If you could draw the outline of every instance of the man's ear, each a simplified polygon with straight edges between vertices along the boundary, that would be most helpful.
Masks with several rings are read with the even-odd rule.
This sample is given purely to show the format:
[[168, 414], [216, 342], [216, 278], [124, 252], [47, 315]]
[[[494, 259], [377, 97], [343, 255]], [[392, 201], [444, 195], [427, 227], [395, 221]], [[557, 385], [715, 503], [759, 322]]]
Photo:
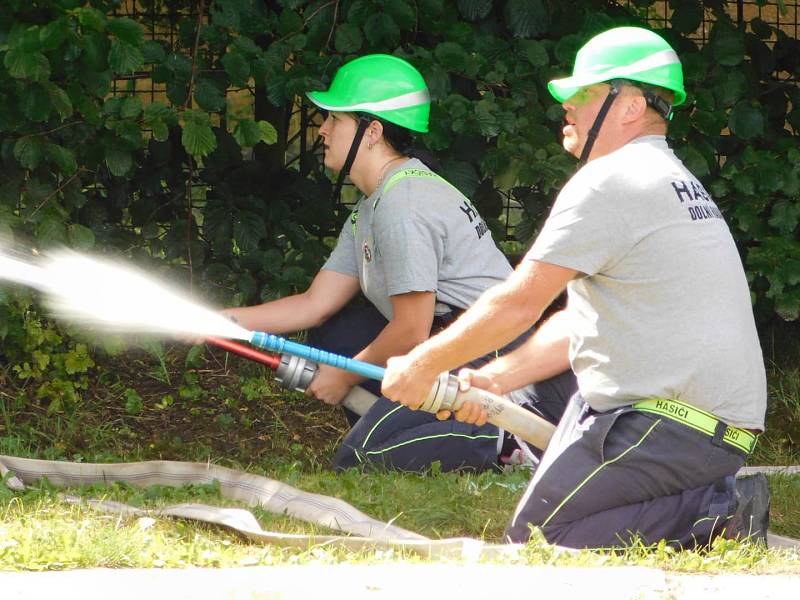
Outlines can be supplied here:
[[632, 123], [642, 118], [646, 112], [648, 107], [645, 98], [641, 95], [636, 94], [624, 97], [626, 105], [622, 118], [622, 123]]

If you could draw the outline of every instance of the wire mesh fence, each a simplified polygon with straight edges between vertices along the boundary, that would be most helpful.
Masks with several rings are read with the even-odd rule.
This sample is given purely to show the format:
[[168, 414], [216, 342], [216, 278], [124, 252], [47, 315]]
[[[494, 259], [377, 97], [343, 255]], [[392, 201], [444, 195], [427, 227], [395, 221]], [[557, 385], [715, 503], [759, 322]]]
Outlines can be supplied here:
[[[194, 29], [199, 19], [205, 22], [209, 20], [208, 3], [184, 2], [161, 0], [126, 0], [115, 10], [115, 16], [132, 18], [143, 26], [146, 38], [164, 45], [168, 52], [185, 46], [186, 33], [180, 30], [181, 24], [192, 23]], [[798, 15], [800, 4], [797, 0], [780, 0], [776, 2], [761, 0], [736, 0], [723, 3], [725, 11], [740, 29], [757, 34], [766, 44], [773, 45], [783, 36], [798, 39]], [[305, 155], [323, 151], [315, 133], [322, 122], [322, 114], [298, 96], [289, 108], [288, 129], [286, 135], [285, 166], [299, 169]], [[111, 95], [136, 95], [145, 103], [156, 101], [168, 101], [166, 86], [158, 81], [151, 69], [145, 68], [139, 71], [112, 81]], [[657, 0], [647, 3], [630, 0], [618, 0], [616, 4], [627, 9], [651, 26], [658, 29], [669, 29], [673, 27], [676, 13], [673, 7], [675, 0]], [[515, 240], [515, 227], [523, 213], [523, 207], [510, 190], [500, 190], [503, 208], [499, 221], [502, 227], [502, 238], [507, 241]], [[687, 36], [701, 47], [708, 42], [715, 19], [714, 11], [705, 6], [699, 20], [699, 27]], [[254, 105], [258, 88], [255, 83], [247, 90], [233, 89], [228, 91], [228, 101], [237, 103], [240, 110], [247, 110], [248, 103]], [[779, 81], [798, 82], [797, 73], [776, 70], [772, 76]], [[341, 200], [342, 204], [351, 204], [356, 200], [357, 192], [351, 187], [345, 186]], [[203, 14], [198, 14], [198, 6], [205, 6]], [[322, 169], [320, 160], [315, 163]]]

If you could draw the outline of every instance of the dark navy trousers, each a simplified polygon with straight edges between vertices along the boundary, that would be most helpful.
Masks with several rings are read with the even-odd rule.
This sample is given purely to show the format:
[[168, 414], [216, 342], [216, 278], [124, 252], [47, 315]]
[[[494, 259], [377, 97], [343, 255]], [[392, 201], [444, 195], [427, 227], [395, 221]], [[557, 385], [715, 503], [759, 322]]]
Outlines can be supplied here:
[[[339, 470], [357, 466], [386, 468], [417, 472], [428, 470], [436, 463], [442, 471], [463, 470], [481, 471], [498, 468], [498, 455], [503, 447], [504, 437], [496, 426], [489, 424], [479, 427], [450, 419], [440, 422], [433, 413], [414, 411], [381, 396], [368, 412], [359, 419], [353, 412], [348, 414], [351, 428], [334, 457], [333, 468]], [[311, 332], [308, 340], [311, 345], [349, 356], [358, 352], [371, 342], [387, 324], [387, 320], [371, 305], [356, 302], [345, 308], [319, 328]], [[555, 423], [560, 417], [566, 403], [575, 388], [572, 373], [568, 372], [557, 378], [557, 386], [550, 381], [541, 383], [546, 390], [547, 403], [539, 412]], [[525, 398], [534, 410], [537, 404], [536, 388], [532, 386]], [[380, 397], [380, 382], [364, 382], [362, 386]], [[432, 331], [432, 335], [447, 325], [449, 320], [436, 318]], [[473, 367], [479, 367], [494, 358], [493, 354], [469, 364]], [[500, 352], [510, 351], [528, 336], [524, 336]], [[569, 391], [561, 393], [561, 400], [556, 399], [555, 388]]]
[[649, 544], [665, 538], [672, 546], [684, 548], [707, 545], [734, 510], [734, 476], [746, 459], [745, 453], [723, 442], [671, 419], [627, 407], [604, 413], [593, 411], [577, 393], [571, 400], [553, 438], [506, 531], [508, 541], [520, 543], [529, 540], [532, 526], [539, 527], [548, 542], [574, 548], [621, 547], [637, 539]]

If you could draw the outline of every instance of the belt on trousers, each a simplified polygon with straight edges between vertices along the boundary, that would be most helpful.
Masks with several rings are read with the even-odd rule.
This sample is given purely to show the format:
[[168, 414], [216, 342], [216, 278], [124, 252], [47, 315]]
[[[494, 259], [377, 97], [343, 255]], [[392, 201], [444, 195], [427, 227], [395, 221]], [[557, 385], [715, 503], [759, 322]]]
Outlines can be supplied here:
[[669, 418], [708, 435], [716, 439], [722, 431], [721, 441], [749, 454], [754, 450], [758, 436], [747, 430], [727, 425], [709, 413], [680, 401], [654, 398], [638, 402], [632, 406], [637, 410], [657, 414]]

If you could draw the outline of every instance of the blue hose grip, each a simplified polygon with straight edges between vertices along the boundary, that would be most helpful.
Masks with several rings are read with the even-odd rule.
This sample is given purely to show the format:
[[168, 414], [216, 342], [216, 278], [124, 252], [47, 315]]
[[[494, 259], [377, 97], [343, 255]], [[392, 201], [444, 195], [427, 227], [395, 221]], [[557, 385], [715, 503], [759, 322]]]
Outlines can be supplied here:
[[288, 340], [284, 338], [263, 332], [253, 331], [249, 340], [251, 344], [270, 352], [284, 353], [300, 357], [319, 364], [329, 365], [364, 377], [380, 381], [384, 375], [385, 369], [379, 366], [349, 358]]

